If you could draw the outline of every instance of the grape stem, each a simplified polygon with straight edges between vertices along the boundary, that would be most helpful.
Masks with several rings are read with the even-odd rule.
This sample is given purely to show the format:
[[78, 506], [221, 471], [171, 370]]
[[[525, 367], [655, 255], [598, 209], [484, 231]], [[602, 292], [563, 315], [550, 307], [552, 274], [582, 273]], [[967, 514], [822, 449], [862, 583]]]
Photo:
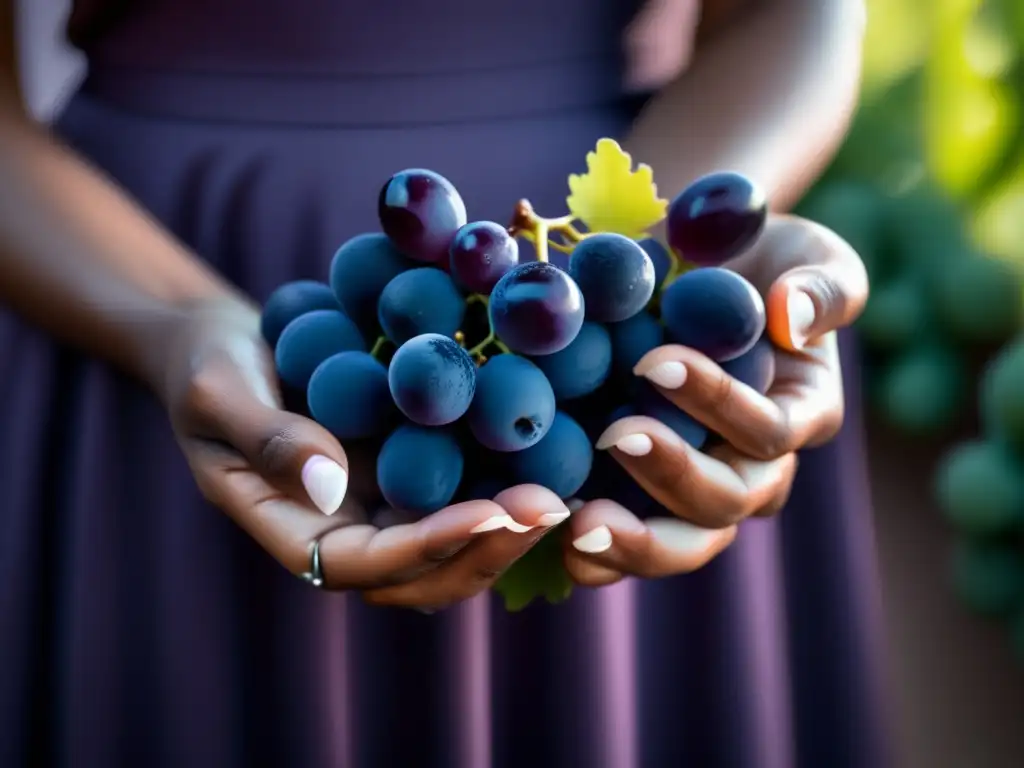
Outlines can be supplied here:
[[[496, 347], [503, 353], [509, 354], [512, 351], [498, 338], [494, 328], [490, 314], [488, 311], [488, 334], [484, 339], [474, 346], [466, 351], [475, 360], [478, 365], [482, 365], [487, 359], [484, 353], [486, 349], [492, 346]], [[467, 298], [467, 303], [478, 302], [487, 307], [488, 303], [487, 297], [477, 294], [473, 294]]]
[[369, 354], [376, 359], [379, 359], [380, 354], [389, 341], [385, 335], [381, 335], [376, 340]]
[[[545, 262], [549, 261], [549, 248], [565, 253], [571, 253], [574, 246], [590, 234], [580, 232], [574, 224], [575, 217], [571, 215], [550, 219], [538, 215], [528, 200], [524, 199], [518, 202], [515, 208], [512, 221], [508, 229], [513, 237], [521, 236], [535, 246], [537, 261]], [[565, 242], [554, 239], [551, 235], [559, 235]]]

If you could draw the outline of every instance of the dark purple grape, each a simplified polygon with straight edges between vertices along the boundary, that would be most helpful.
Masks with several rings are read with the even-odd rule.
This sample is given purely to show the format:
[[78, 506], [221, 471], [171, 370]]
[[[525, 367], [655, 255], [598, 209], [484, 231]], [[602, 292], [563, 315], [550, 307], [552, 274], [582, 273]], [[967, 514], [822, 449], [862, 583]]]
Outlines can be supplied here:
[[641, 311], [648, 303], [655, 290], [655, 272], [653, 263], [645, 250], [636, 242], [619, 234], [601, 233], [587, 237], [575, 246], [569, 262], [569, 274], [576, 282], [585, 298], [588, 318], [599, 322], [617, 322], [625, 320]]
[[577, 337], [584, 320], [584, 298], [578, 286], [566, 272], [546, 262], [530, 262], [514, 268], [498, 281], [490, 295], [489, 310], [492, 325], [498, 337], [513, 351], [528, 355], [549, 355], [564, 349]]
[[767, 337], [763, 336], [750, 350], [733, 360], [722, 363], [723, 370], [731, 376], [762, 394], [767, 392], [774, 380], [775, 374], [775, 349]]
[[696, 350], [721, 363], [741, 356], [754, 346], [765, 329], [765, 308], [763, 300], [752, 285], [739, 274], [723, 268], [708, 267], [693, 270], [680, 276], [662, 293], [661, 312], [671, 341]]
[[421, 262], [437, 263], [447, 259], [453, 235], [468, 221], [465, 205], [456, 188], [444, 177], [432, 171], [421, 169], [407, 169], [392, 176], [382, 189], [378, 200], [378, 214], [382, 229], [403, 255]]
[[466, 224], [456, 233], [450, 247], [450, 270], [453, 277], [469, 292], [488, 295], [500, 278], [519, 263], [518, 244], [505, 227], [493, 222], [482, 221]]
[[753, 244], [763, 229], [767, 214], [767, 203], [765, 195], [751, 180], [740, 174], [731, 172], [719, 172], [700, 178], [680, 193], [670, 204], [666, 220], [668, 242], [672, 249], [687, 262], [703, 266], [717, 266], [743, 252]]

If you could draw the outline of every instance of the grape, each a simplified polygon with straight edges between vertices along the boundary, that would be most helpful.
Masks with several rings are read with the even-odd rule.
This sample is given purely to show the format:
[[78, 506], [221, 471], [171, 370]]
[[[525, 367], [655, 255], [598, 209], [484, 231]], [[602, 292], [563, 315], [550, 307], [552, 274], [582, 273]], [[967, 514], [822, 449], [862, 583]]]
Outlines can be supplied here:
[[631, 239], [615, 233], [599, 233], [587, 237], [575, 246], [569, 261], [569, 273], [578, 286], [585, 299], [587, 317], [602, 322], [618, 322], [633, 316], [647, 305], [655, 289], [654, 265], [644, 249]]
[[630, 373], [642, 357], [655, 348], [662, 345], [664, 341], [664, 328], [653, 315], [647, 312], [641, 312], [622, 322], [609, 324], [608, 329], [611, 341], [614, 367], [622, 373]]
[[943, 325], [957, 338], [966, 342], [1000, 342], [1011, 336], [1020, 326], [1022, 318], [1022, 294], [1024, 290], [1019, 273], [1014, 267], [995, 259], [979, 256], [969, 256], [946, 264], [934, 275], [935, 305]]
[[498, 280], [519, 263], [518, 244], [505, 227], [492, 222], [483, 221], [466, 224], [455, 235], [450, 247], [450, 264], [451, 272], [457, 281], [470, 292], [488, 295]]
[[555, 396], [550, 383], [541, 370], [527, 359], [514, 355], [503, 354], [492, 358], [478, 370], [476, 392], [468, 413], [468, 422], [473, 435], [480, 444], [493, 450], [504, 452], [520, 451], [537, 443], [550, 429], [555, 413]]
[[913, 350], [892, 361], [882, 373], [878, 386], [881, 408], [890, 423], [910, 433], [926, 433], [938, 431], [952, 424], [961, 412], [966, 385], [963, 361], [952, 351], [940, 346], [924, 346]]
[[318, 310], [302, 315], [291, 322], [280, 335], [275, 351], [275, 362], [280, 379], [297, 390], [305, 390], [314, 371], [327, 358], [339, 352], [366, 350], [365, 342], [358, 329], [349, 317], [337, 310]]
[[993, 435], [1004, 439], [1018, 450], [1024, 452], [1024, 337], [1004, 348], [987, 368], [981, 381], [981, 407], [986, 427]]
[[973, 442], [960, 445], [946, 457], [938, 473], [937, 492], [942, 509], [952, 524], [970, 534], [982, 536], [1001, 533], [1012, 529], [1024, 521], [1024, 470], [999, 446], [990, 442]]
[[378, 306], [378, 320], [386, 336], [396, 345], [400, 345], [416, 336], [431, 333], [451, 337], [457, 332], [465, 316], [466, 306], [464, 298], [449, 275], [439, 269], [424, 267], [403, 272], [391, 280], [381, 293]]
[[424, 334], [415, 337], [399, 347], [391, 361], [388, 376], [390, 391], [398, 408], [413, 422], [426, 426], [440, 426], [454, 422], [466, 413], [473, 399], [477, 384], [477, 370], [467, 352], [452, 339], [438, 334]]
[[434, 263], [447, 259], [452, 238], [467, 221], [465, 204], [456, 189], [447, 179], [432, 171], [420, 169], [407, 169], [392, 176], [382, 189], [378, 200], [378, 215], [383, 230], [402, 254], [421, 262]]
[[762, 394], [767, 392], [774, 380], [775, 374], [776, 353], [774, 347], [766, 337], [762, 337], [750, 350], [739, 357], [721, 364], [723, 370], [731, 376]]
[[763, 229], [767, 214], [767, 201], [762, 191], [755, 186], [751, 180], [737, 173], [719, 172], [698, 179], [671, 201], [666, 218], [668, 243], [671, 248], [689, 262], [703, 266], [716, 266], [740, 254], [752, 245]]
[[413, 265], [399, 253], [385, 235], [378, 233], [369, 233], [354, 237], [342, 245], [333, 258], [330, 268], [330, 285], [342, 308], [366, 333], [376, 327], [379, 296], [385, 287], [393, 278]]
[[694, 448], [700, 450], [706, 442], [709, 434], [708, 429], [664, 397], [661, 393], [646, 381], [637, 381], [634, 402], [638, 413], [661, 422]]
[[448, 431], [412, 425], [404, 425], [397, 428], [386, 440], [377, 458], [377, 482], [384, 499], [396, 510], [409, 513], [424, 515], [440, 510], [451, 502], [461, 481], [464, 463], [463, 456], [457, 441]]
[[957, 591], [961, 597], [972, 609], [989, 616], [1007, 616], [1020, 606], [1024, 595], [1024, 565], [1020, 550], [1013, 546], [988, 542], [959, 542], [953, 555], [953, 578]]
[[341, 440], [360, 439], [385, 434], [398, 414], [389, 391], [387, 370], [380, 362], [365, 352], [349, 351], [333, 355], [318, 366], [310, 378], [307, 393], [309, 411], [314, 419]]
[[902, 350], [910, 346], [931, 330], [933, 323], [928, 298], [921, 280], [911, 273], [882, 284], [873, 290], [863, 314], [859, 320], [857, 326], [866, 342], [876, 348], [888, 351]]
[[584, 322], [575, 339], [564, 349], [551, 355], [535, 357], [533, 361], [547, 377], [557, 400], [567, 400], [587, 395], [600, 387], [607, 378], [611, 364], [612, 349], [609, 334], [603, 326], [592, 322]]
[[338, 301], [328, 285], [313, 280], [302, 280], [283, 284], [270, 294], [264, 306], [261, 318], [261, 334], [270, 346], [274, 346], [286, 326], [301, 315], [317, 310], [339, 309]]
[[645, 238], [638, 241], [638, 245], [640, 245], [650, 258], [654, 268], [654, 276], [655, 290], [662, 286], [672, 266], [673, 258], [663, 244], [654, 238]]
[[563, 412], [556, 412], [550, 428], [541, 440], [526, 449], [510, 454], [507, 460], [511, 475], [516, 483], [540, 485], [550, 490], [563, 499], [574, 495], [583, 485], [589, 476], [593, 461], [593, 449], [589, 439], [580, 425]]
[[529, 355], [547, 355], [560, 351], [569, 345], [579, 332], [584, 319], [584, 298], [578, 286], [567, 273], [548, 263], [542, 262], [531, 262], [516, 266], [498, 281], [490, 295], [489, 310], [492, 325], [499, 338], [513, 351]]
[[746, 352], [757, 342], [765, 328], [765, 309], [763, 300], [752, 285], [737, 273], [721, 268], [700, 268], [683, 274], [664, 291], [661, 302], [662, 317], [674, 342], [694, 349], [705, 354], [718, 362], [724, 362], [738, 357]]

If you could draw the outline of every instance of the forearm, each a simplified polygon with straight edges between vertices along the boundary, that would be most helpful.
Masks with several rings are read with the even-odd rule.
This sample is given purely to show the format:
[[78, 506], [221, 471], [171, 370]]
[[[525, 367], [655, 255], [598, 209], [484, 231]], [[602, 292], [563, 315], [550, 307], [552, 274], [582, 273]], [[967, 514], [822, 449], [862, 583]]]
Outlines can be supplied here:
[[708, 41], [698, 52], [690, 69], [656, 96], [640, 116], [625, 145], [636, 159], [654, 167], [662, 196], [671, 197], [699, 175], [722, 169], [739, 171], [758, 181], [767, 190], [775, 210], [785, 210], [794, 204], [825, 167], [843, 138], [855, 105], [859, 83], [863, 26], [863, 0], [774, 0], [743, 17]]
[[142, 379], [151, 379], [160, 330], [192, 302], [232, 296], [232, 289], [151, 220], [111, 183], [35, 125], [7, 97], [0, 110], [0, 302], [64, 341], [107, 359]]

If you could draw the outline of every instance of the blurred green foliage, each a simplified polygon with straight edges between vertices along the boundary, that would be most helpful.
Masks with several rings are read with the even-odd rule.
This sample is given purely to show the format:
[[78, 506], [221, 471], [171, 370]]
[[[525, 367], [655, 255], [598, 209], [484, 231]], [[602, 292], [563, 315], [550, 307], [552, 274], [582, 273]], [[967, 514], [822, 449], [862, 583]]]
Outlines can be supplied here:
[[[965, 423], [981, 423], [981, 435], [952, 449], [937, 469], [935, 487], [939, 505], [959, 540], [951, 571], [954, 588], [971, 607], [985, 615], [1013, 617], [1014, 641], [1024, 655], [1024, 278], [1024, 0], [870, 0], [862, 104], [848, 138], [828, 172], [800, 206], [802, 213], [837, 230], [862, 254], [872, 282], [872, 296], [858, 327], [865, 351], [866, 389], [876, 413], [904, 431], [932, 436]], [[992, 359], [977, 360], [986, 351]]]

